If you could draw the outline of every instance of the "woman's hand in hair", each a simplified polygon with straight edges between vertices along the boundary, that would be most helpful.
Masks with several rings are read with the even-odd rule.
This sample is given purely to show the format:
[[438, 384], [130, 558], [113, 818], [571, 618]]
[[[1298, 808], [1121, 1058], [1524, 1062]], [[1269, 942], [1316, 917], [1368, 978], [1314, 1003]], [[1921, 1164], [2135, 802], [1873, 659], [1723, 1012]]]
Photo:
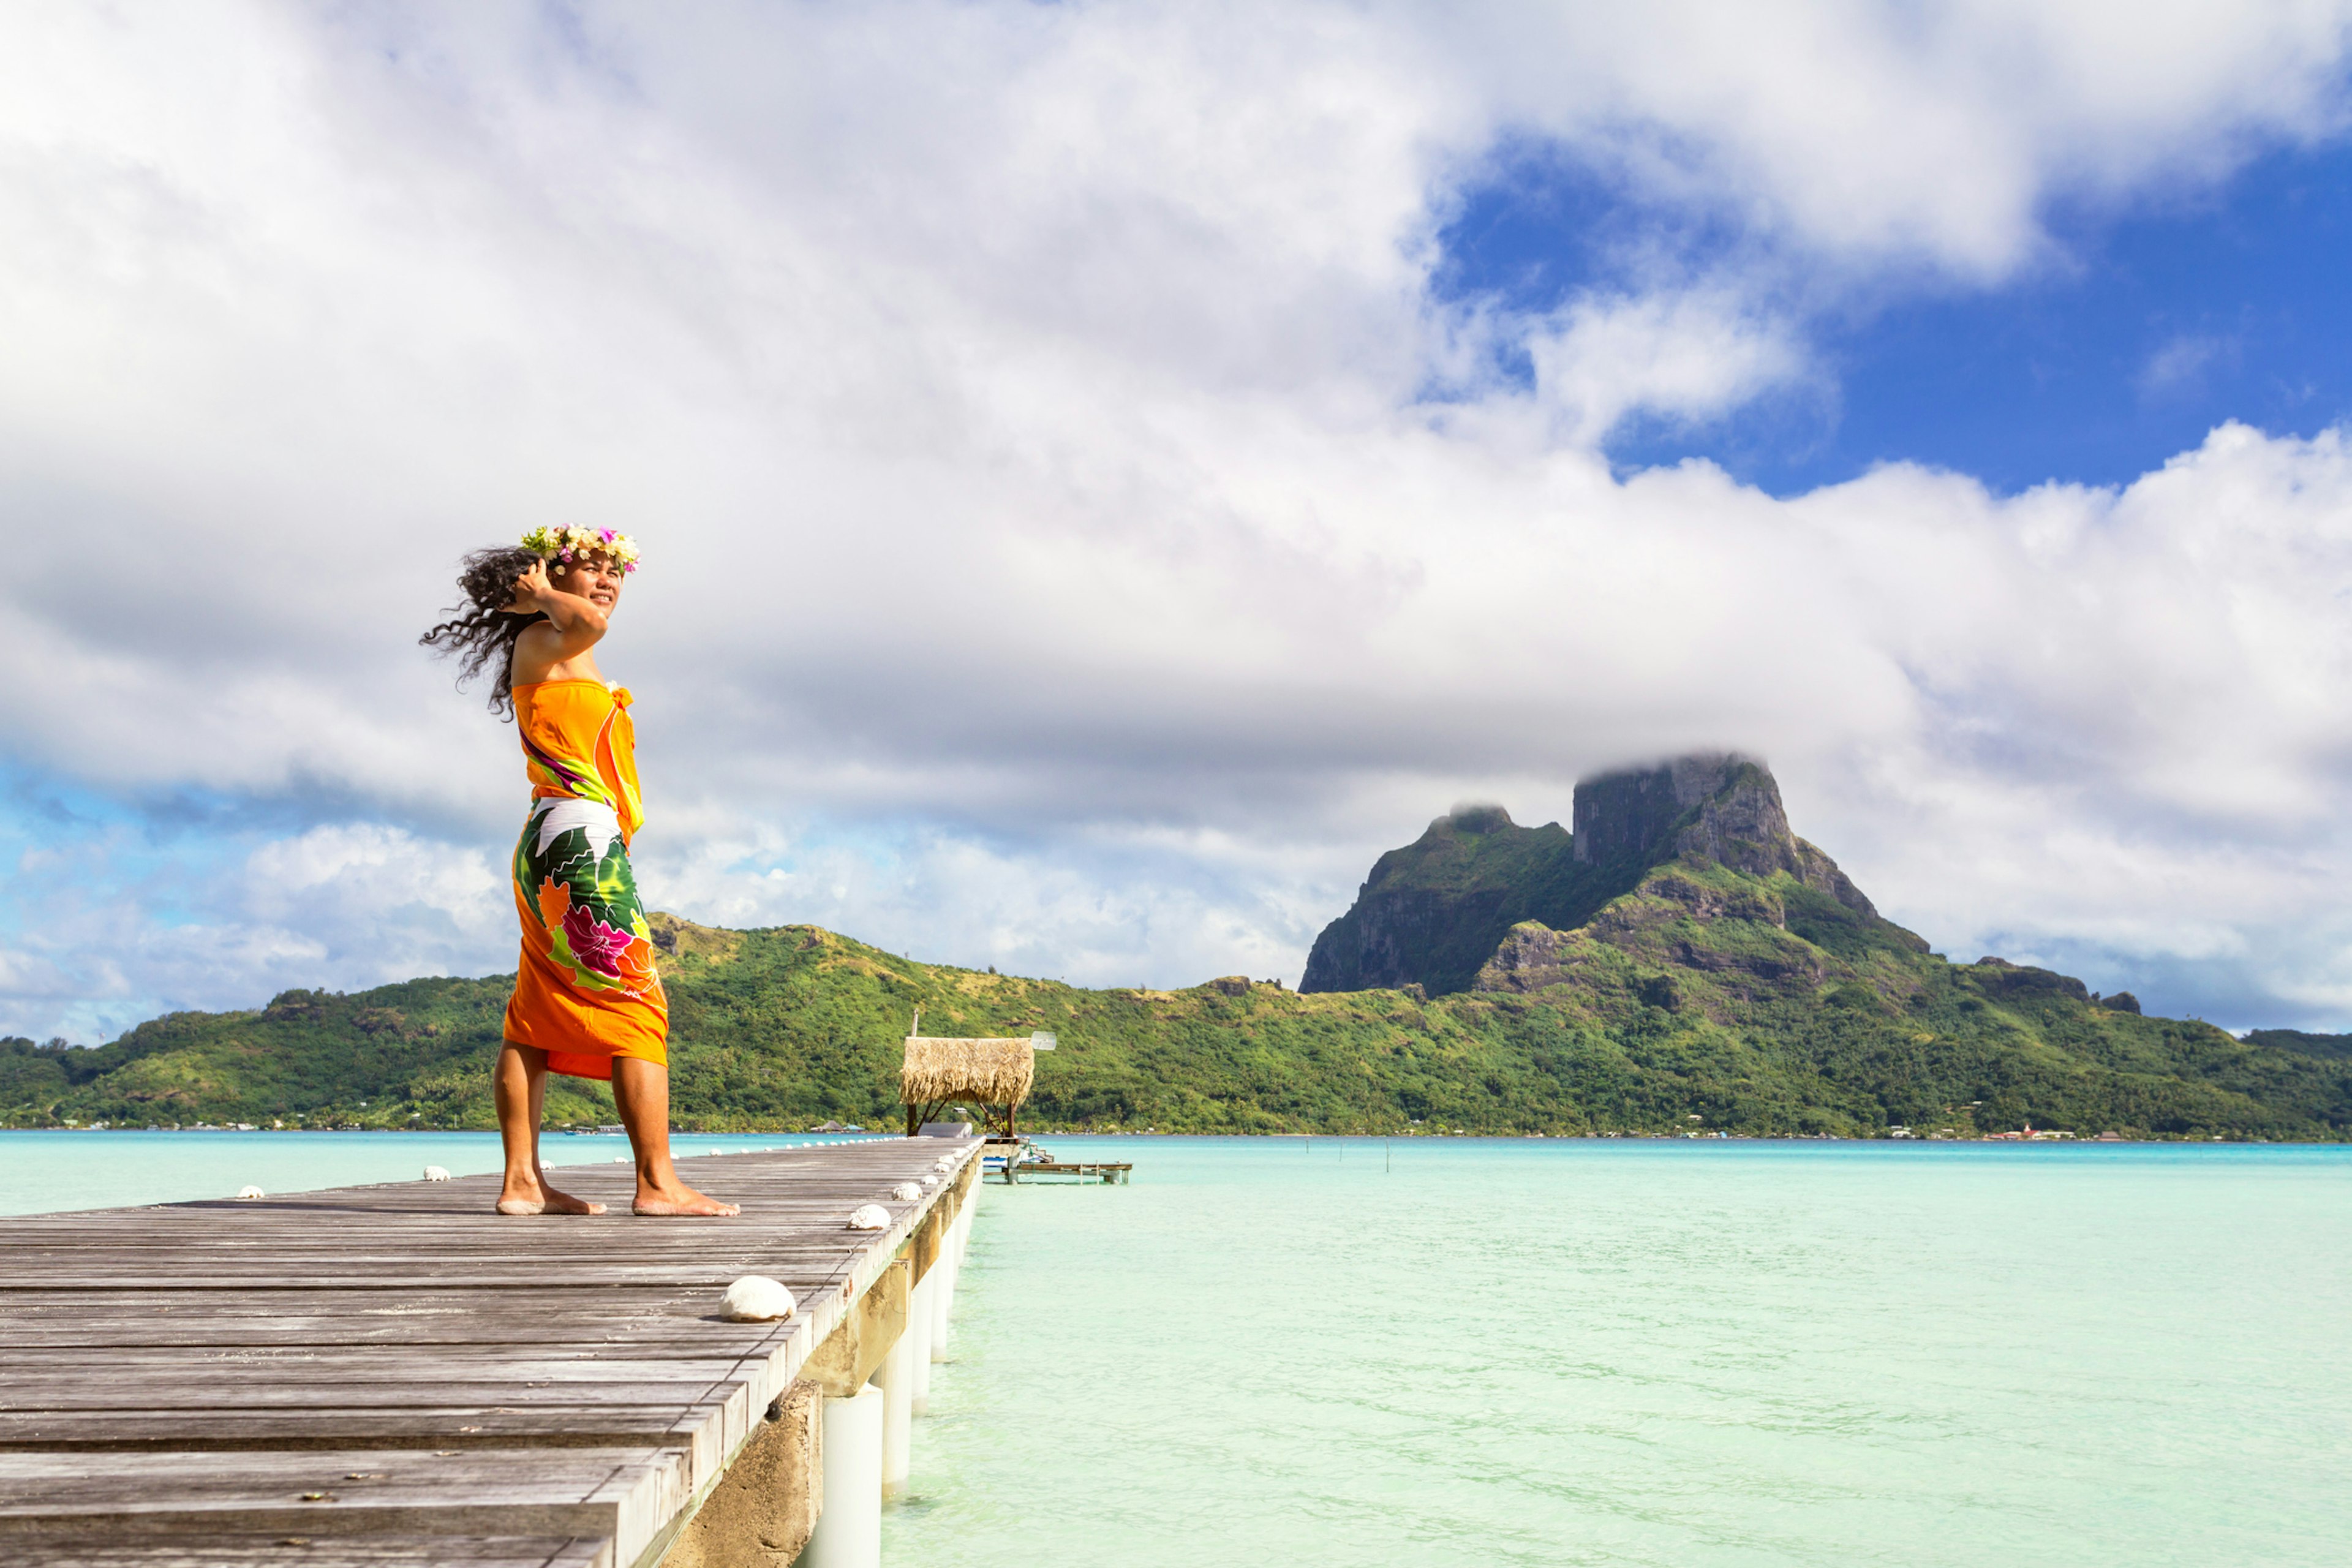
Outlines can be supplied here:
[[504, 611], [510, 614], [529, 614], [544, 613], [546, 606], [544, 600], [553, 596], [554, 591], [548, 578], [545, 561], [538, 560], [513, 583], [513, 597]]
[[[565, 586], [555, 586], [546, 563], [539, 561], [514, 581], [512, 600], [506, 608], [506, 614], [543, 615], [554, 629], [568, 636], [576, 632], [592, 633], [591, 643], [606, 630], [608, 612], [617, 596], [618, 574], [611, 574], [614, 586], [604, 590], [601, 569], [569, 570]], [[583, 579], [588, 593], [577, 592], [572, 582]]]

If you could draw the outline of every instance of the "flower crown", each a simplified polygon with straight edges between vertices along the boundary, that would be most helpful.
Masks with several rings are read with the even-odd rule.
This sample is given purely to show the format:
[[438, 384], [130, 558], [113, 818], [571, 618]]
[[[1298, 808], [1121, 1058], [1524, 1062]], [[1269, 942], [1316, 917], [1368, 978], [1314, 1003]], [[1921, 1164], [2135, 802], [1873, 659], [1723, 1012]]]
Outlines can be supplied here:
[[565, 525], [555, 527], [541, 526], [525, 534], [520, 542], [521, 547], [545, 559], [570, 562], [576, 552], [583, 554], [603, 554], [615, 561], [625, 574], [635, 571], [640, 550], [633, 538], [609, 528], [592, 529]]

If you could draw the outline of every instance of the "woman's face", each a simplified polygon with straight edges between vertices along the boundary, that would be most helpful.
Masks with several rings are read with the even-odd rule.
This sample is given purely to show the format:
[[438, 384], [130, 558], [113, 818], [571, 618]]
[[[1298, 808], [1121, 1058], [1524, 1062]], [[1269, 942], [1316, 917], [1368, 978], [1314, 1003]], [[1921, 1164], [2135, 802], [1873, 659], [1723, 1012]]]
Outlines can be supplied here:
[[570, 562], [557, 561], [549, 563], [549, 580], [552, 587], [585, 598], [609, 615], [618, 603], [625, 574], [618, 563], [604, 555], [576, 552]]

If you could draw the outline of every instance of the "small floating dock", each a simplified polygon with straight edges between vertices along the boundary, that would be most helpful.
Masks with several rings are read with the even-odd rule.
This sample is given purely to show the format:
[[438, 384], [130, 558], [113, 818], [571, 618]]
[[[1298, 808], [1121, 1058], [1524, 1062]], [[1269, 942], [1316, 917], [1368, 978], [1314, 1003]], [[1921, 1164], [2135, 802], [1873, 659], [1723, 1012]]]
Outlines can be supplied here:
[[[979, 1139], [914, 1138], [680, 1160], [688, 1181], [744, 1205], [734, 1220], [637, 1220], [626, 1213], [634, 1178], [626, 1163], [559, 1168], [565, 1187], [613, 1208], [602, 1217], [497, 1217], [495, 1175], [131, 1209], [0, 1218], [0, 1562], [20, 1568], [467, 1563], [471, 1568], [870, 1568], [877, 1561], [881, 1498], [907, 1477], [912, 1426], [941, 1349], [981, 1169]], [[781, 1279], [798, 1304], [781, 1322], [733, 1322], [719, 1317], [721, 1292], [744, 1274]], [[873, 1203], [888, 1212], [884, 1230], [850, 1230], [851, 1211]]]
[[1133, 1166], [1130, 1163], [1063, 1162], [1029, 1140], [1002, 1136], [990, 1137], [983, 1161], [983, 1172], [1006, 1184], [1026, 1184], [1041, 1183], [1128, 1184]]
[[1129, 1163], [1070, 1163], [1045, 1161], [1007, 1167], [1004, 1179], [1008, 1184], [1026, 1184], [1045, 1183], [1128, 1184], [1132, 1167]]

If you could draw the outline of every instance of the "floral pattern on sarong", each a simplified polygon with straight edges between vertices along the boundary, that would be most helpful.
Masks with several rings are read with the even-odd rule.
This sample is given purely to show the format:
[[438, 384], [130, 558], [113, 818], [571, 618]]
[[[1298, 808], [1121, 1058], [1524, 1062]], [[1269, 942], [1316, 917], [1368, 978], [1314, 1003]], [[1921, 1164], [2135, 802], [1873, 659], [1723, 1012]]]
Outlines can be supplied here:
[[575, 826], [544, 835], [536, 812], [517, 844], [513, 874], [524, 905], [537, 910], [539, 931], [527, 933], [576, 990], [636, 996], [658, 987], [653, 936], [644, 914], [625, 847], [616, 831], [609, 835]]

